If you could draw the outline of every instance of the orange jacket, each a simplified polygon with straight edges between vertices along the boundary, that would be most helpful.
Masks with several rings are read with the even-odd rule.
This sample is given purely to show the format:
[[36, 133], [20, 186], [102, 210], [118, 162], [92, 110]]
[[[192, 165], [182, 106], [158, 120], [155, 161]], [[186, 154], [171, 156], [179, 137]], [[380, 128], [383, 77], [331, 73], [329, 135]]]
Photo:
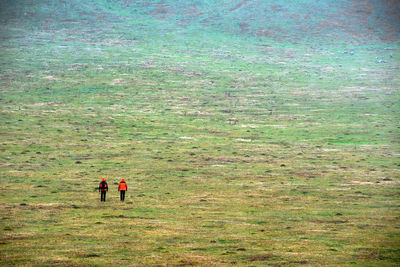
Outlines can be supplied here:
[[106, 181], [102, 181], [99, 185], [99, 191], [108, 191], [108, 186]]
[[128, 187], [125, 181], [121, 181], [118, 186], [118, 191], [127, 191], [128, 189]]

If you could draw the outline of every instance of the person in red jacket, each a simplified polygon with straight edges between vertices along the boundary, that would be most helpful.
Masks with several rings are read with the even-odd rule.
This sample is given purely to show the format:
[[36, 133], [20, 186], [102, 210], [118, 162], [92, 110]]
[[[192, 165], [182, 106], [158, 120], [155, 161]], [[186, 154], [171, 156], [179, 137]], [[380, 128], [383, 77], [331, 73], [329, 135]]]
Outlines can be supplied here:
[[102, 182], [101, 180], [99, 187], [99, 192], [101, 192], [101, 201], [106, 201], [106, 193], [108, 190], [108, 185], [105, 179], [106, 178], [102, 178]]
[[123, 201], [124, 201], [125, 197], [125, 191], [129, 190], [128, 189], [128, 187], [126, 183], [124, 178], [122, 178], [122, 179], [118, 186], [118, 191], [120, 191], [120, 200]]

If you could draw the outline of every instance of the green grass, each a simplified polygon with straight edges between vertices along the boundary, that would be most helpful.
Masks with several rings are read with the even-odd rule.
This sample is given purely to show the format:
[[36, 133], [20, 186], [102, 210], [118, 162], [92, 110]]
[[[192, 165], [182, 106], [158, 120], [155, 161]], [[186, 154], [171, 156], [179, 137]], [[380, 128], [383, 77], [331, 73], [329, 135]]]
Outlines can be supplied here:
[[[310, 32], [301, 35], [295, 27], [296, 15], [284, 23], [287, 14], [307, 14], [304, 6], [316, 1], [300, 1], [294, 6], [280, 0], [268, 20], [261, 15], [272, 6], [256, 1], [238, 6], [241, 1], [197, 1], [196, 13], [192, 1], [137, 2], [133, 1], [2, 1], [0, 8], [0, 107], [0, 160], [0, 265], [66, 266], [97, 265], [175, 266], [194, 265], [207, 266], [322, 265], [395, 266], [399, 264], [399, 90], [399, 70], [400, 54], [397, 31], [389, 27], [397, 19], [384, 6], [376, 1], [366, 1], [360, 6], [352, 7], [350, 1], [342, 1], [307, 21]], [[359, 10], [355, 18], [341, 12], [336, 19], [354, 22], [350, 28], [334, 27], [335, 39], [324, 36], [326, 29], [317, 30], [321, 22], [335, 22], [334, 16], [343, 7]], [[96, 188], [102, 177], [106, 177], [110, 187], [106, 203], [101, 203]], [[271, 20], [284, 30], [271, 35], [255, 34]], [[125, 178], [129, 186], [125, 203], [120, 203], [117, 188], [120, 178]], [[376, 26], [374, 36], [354, 37], [353, 32], [366, 33], [369, 24]], [[241, 32], [238, 23], [253, 14], [245, 32]], [[370, 10], [370, 21], [361, 23], [363, 10]], [[327, 2], [317, 6], [323, 10]]]

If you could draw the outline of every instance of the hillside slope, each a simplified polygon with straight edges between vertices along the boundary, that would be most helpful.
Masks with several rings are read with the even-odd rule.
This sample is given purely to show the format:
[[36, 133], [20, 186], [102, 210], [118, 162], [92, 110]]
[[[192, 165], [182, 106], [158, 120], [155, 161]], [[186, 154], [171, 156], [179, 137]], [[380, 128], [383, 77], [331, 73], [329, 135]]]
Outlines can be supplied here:
[[[173, 29], [179, 32], [195, 32], [206, 29], [215, 31], [248, 36], [268, 37], [278, 41], [289, 42], [311, 42], [316, 41], [332, 43], [340, 41], [344, 43], [367, 43], [373, 41], [394, 42], [399, 40], [400, 34], [400, 6], [398, 0], [383, 1], [373, 0], [352, 1], [348, 0], [326, 1], [304, 0], [286, 1], [282, 0], [268, 1], [247, 0], [201, 1], [166, 0], [160, 1], [92, 1], [48, 1], [44, 0], [36, 1], [8, 1], [0, 2], [0, 12], [2, 32], [7, 31], [6, 25], [17, 28], [40, 31], [57, 30], [57, 34], [90, 35], [94, 38], [93, 31], [100, 30], [98, 38], [103, 38], [101, 32], [106, 35], [118, 32], [122, 40], [129, 39], [132, 32], [155, 31], [169, 31]], [[120, 28], [127, 25], [135, 28]]]
[[[400, 194], [400, 145], [400, 56], [398, 20], [398, 1], [359, 0], [222, 1], [200, 0], [129, 1], [103, 0], [0, 0], [0, 266], [7, 266], [313, 266], [398, 266], [400, 262]], [[97, 190], [102, 177], [106, 178], [110, 187], [106, 203], [101, 202]], [[117, 187], [121, 178], [125, 178], [129, 186], [125, 203], [120, 202]]]

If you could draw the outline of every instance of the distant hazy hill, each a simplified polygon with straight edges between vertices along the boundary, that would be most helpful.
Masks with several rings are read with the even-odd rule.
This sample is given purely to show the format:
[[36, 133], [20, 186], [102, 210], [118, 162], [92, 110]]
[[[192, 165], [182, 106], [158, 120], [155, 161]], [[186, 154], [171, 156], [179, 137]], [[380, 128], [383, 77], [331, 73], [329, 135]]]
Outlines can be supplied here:
[[200, 1], [178, 0], [144, 1], [113, 0], [86, 1], [70, 0], [64, 1], [42, 0], [1, 0], [0, 5], [0, 19], [3, 36], [5, 32], [9, 34], [18, 29], [23, 29], [35, 31], [59, 31], [59, 34], [64, 34], [69, 30], [78, 35], [91, 35], [90, 38], [95, 38], [92, 34], [99, 30], [98, 37], [102, 38], [101, 34], [111, 34], [119, 31], [122, 39], [131, 37], [123, 35], [124, 32], [143, 31], [151, 32], [170, 31], [195, 32], [205, 29], [217, 32], [224, 32], [246, 36], [255, 36], [271, 38], [276, 41], [293, 42], [316, 41], [329, 42], [339, 40], [352, 43], [362, 43], [370, 41], [397, 42], [400, 37], [400, 0], [359, 0], [355, 1], [347, 0], [324, 1], [316, 0], [276, 0], [272, 1], [250, 0], [206, 0]]

